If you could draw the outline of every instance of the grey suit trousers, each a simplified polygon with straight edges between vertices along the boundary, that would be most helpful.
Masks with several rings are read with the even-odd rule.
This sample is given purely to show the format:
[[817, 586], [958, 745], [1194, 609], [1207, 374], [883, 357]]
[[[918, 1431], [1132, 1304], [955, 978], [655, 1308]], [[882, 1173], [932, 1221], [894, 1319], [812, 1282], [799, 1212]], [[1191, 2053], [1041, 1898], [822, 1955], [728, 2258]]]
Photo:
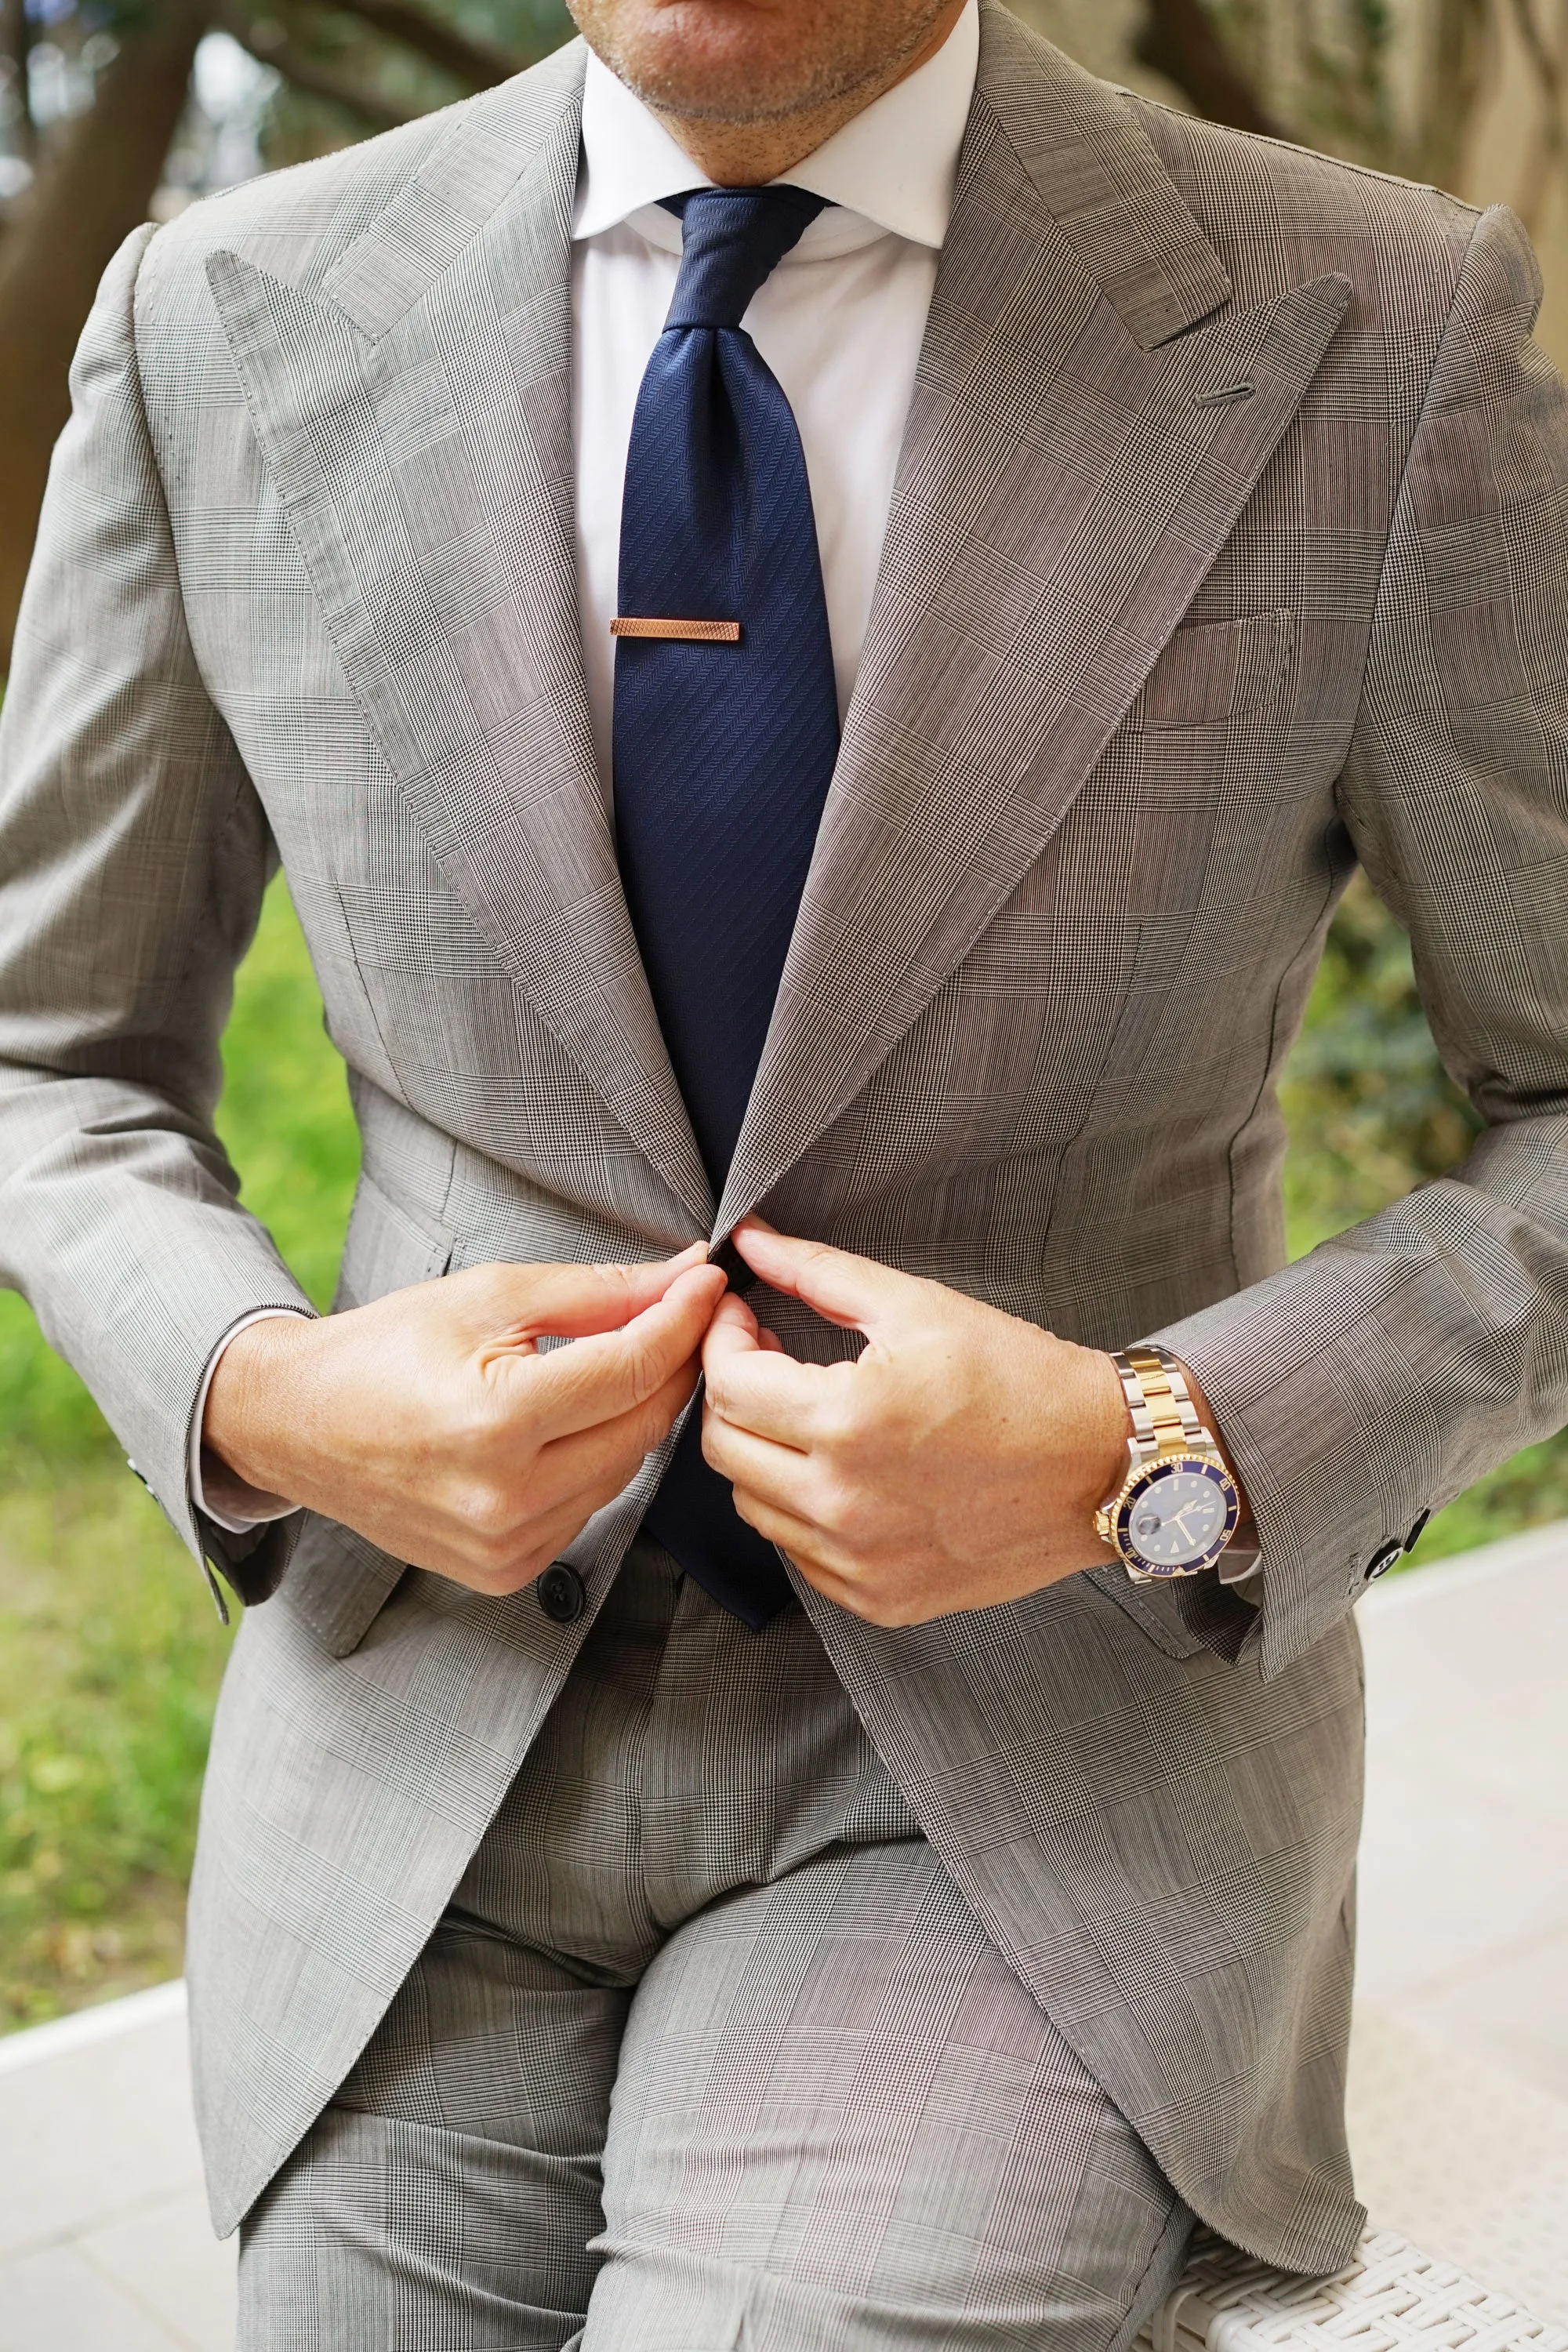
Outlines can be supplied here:
[[1193, 2219], [1137, 2137], [982, 1931], [871, 1748], [806, 1617], [792, 1609], [755, 1637], [639, 1540], [454, 1900], [359, 2063], [246, 2221], [241, 2243], [241, 2352], [1109, 2352], [1126, 2344], [1178, 2270]]

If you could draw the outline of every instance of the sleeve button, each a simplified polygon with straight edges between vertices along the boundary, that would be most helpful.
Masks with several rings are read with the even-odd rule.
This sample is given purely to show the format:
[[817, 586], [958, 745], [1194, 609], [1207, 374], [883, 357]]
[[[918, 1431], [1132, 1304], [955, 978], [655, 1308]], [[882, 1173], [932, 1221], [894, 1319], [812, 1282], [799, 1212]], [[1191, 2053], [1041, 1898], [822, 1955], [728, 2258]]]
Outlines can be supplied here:
[[1369, 1582], [1380, 1579], [1403, 1557], [1405, 1547], [1402, 1539], [1394, 1539], [1384, 1544], [1374, 1554], [1363, 1571], [1364, 1580]]
[[1414, 1550], [1427, 1525], [1431, 1516], [1430, 1511], [1424, 1509], [1416, 1518], [1405, 1540], [1404, 1549], [1406, 1554]]
[[582, 1578], [565, 1562], [557, 1561], [543, 1571], [538, 1580], [536, 1589], [540, 1606], [548, 1618], [559, 1624], [569, 1624], [582, 1615], [586, 1604], [586, 1592]]

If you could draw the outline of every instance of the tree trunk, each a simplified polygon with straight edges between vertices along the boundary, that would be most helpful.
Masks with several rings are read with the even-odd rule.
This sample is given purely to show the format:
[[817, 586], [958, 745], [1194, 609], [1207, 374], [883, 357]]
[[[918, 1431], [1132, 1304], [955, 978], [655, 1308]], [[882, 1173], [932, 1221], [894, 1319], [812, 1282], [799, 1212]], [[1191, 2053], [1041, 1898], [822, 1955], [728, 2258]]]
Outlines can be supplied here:
[[31, 30], [24, 0], [0, 0], [0, 61], [7, 69], [16, 111], [15, 127], [17, 145], [24, 159], [31, 163], [36, 152], [35, 128], [31, 114], [28, 89], [28, 58], [31, 44]]
[[1145, 22], [1133, 45], [1138, 60], [1163, 75], [1186, 94], [1198, 112], [1210, 120], [1246, 131], [1278, 136], [1278, 129], [1202, 5], [1202, 0], [1146, 0]]
[[1426, 45], [1418, 129], [1408, 169], [1413, 175], [1459, 193], [1462, 188], [1465, 164], [1482, 95], [1496, 59], [1496, 22], [1487, 0], [1430, 0], [1422, 20]]
[[396, 42], [405, 45], [434, 65], [476, 90], [494, 86], [512, 76], [532, 61], [532, 52], [526, 58], [474, 38], [414, 0], [334, 0], [337, 5]]
[[306, 49], [276, 17], [257, 15], [229, 0], [215, 0], [214, 26], [226, 32], [260, 64], [279, 73], [294, 90], [327, 102], [344, 112], [359, 134], [379, 132], [408, 121], [413, 110], [386, 105], [373, 91], [362, 88], [353, 77]]
[[4, 672], [52, 447], [68, 411], [67, 371], [100, 278], [119, 244], [145, 216], [184, 102], [194, 52], [209, 18], [208, 0], [151, 0], [120, 34], [120, 52], [100, 77], [92, 110], [63, 125], [32, 189], [15, 210], [0, 244], [0, 675]]

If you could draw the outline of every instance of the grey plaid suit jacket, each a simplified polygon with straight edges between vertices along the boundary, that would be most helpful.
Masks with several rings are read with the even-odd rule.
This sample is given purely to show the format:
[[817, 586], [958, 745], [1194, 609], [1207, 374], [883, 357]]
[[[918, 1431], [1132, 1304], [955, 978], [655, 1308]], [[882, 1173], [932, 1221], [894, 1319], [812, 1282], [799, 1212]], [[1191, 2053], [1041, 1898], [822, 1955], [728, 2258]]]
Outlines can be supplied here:
[[[1568, 430], [1561, 385], [1529, 343], [1539, 284], [1510, 216], [1180, 117], [1091, 80], [994, 5], [900, 474], [871, 633], [767, 1048], [723, 1201], [710, 1199], [637, 959], [592, 757], [576, 614], [570, 497], [568, 228], [578, 149], [580, 48], [435, 120], [209, 202], [118, 256], [80, 351], [0, 735], [0, 1265], [86, 1377], [176, 1526], [253, 1600], [225, 1687], [205, 1803], [191, 1955], [201, 2095], [219, 2222], [239, 2216], [344, 2074], [443, 1908], [583, 1638], [521, 1595], [478, 1599], [321, 1521], [229, 1546], [192, 1519], [186, 1426], [208, 1352], [241, 1311], [301, 1297], [237, 1188], [210, 1124], [230, 979], [280, 856], [353, 1080], [365, 1156], [342, 1277], [349, 1303], [477, 1261], [648, 1255], [729, 1228], [750, 1208], [1101, 1345], [1156, 1331], [1196, 1367], [1246, 1480], [1264, 1542], [1258, 1608], [1205, 1580], [1151, 1595], [1101, 1567], [1016, 1604], [879, 1632], [802, 1592], [871, 1737], [988, 1931], [1205, 2220], [1285, 2265], [1333, 2266], [1359, 2229], [1342, 2120], [1362, 1731], [1353, 1605], [1371, 1562], [1479, 1472], [1568, 1415]], [[1488, 1123], [1463, 1169], [1287, 1269], [1275, 1089], [1337, 897], [1357, 858], [1407, 926], [1440, 1045]], [[596, 1606], [647, 1499], [658, 1462], [573, 1548]], [[795, 1349], [826, 1357], [837, 1336], [775, 1305]]]

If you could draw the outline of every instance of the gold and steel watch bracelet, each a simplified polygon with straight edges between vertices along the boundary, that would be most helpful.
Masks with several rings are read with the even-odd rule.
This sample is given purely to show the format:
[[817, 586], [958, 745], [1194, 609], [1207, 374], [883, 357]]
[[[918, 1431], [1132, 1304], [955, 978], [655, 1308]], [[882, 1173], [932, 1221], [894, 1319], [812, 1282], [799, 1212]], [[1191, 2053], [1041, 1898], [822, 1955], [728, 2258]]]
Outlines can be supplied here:
[[1131, 1450], [1135, 1465], [1159, 1454], [1205, 1448], [1211, 1442], [1200, 1421], [1177, 1360], [1160, 1349], [1141, 1344], [1115, 1352], [1111, 1358], [1122, 1385], [1133, 1427]]
[[[1183, 1368], [1175, 1359], [1152, 1343], [1141, 1342], [1114, 1353], [1111, 1358], [1123, 1389], [1133, 1433], [1128, 1443], [1130, 1466], [1121, 1485], [1094, 1515], [1095, 1533], [1119, 1551], [1129, 1577], [1135, 1582], [1152, 1582], [1197, 1573], [1215, 1564], [1234, 1538], [1241, 1509], [1240, 1492], [1212, 1433], [1201, 1421]], [[1213, 1481], [1226, 1498], [1224, 1528], [1193, 1559], [1161, 1560], [1142, 1553], [1128, 1533], [1131, 1498], [1163, 1478], [1184, 1469], [1199, 1472]]]

